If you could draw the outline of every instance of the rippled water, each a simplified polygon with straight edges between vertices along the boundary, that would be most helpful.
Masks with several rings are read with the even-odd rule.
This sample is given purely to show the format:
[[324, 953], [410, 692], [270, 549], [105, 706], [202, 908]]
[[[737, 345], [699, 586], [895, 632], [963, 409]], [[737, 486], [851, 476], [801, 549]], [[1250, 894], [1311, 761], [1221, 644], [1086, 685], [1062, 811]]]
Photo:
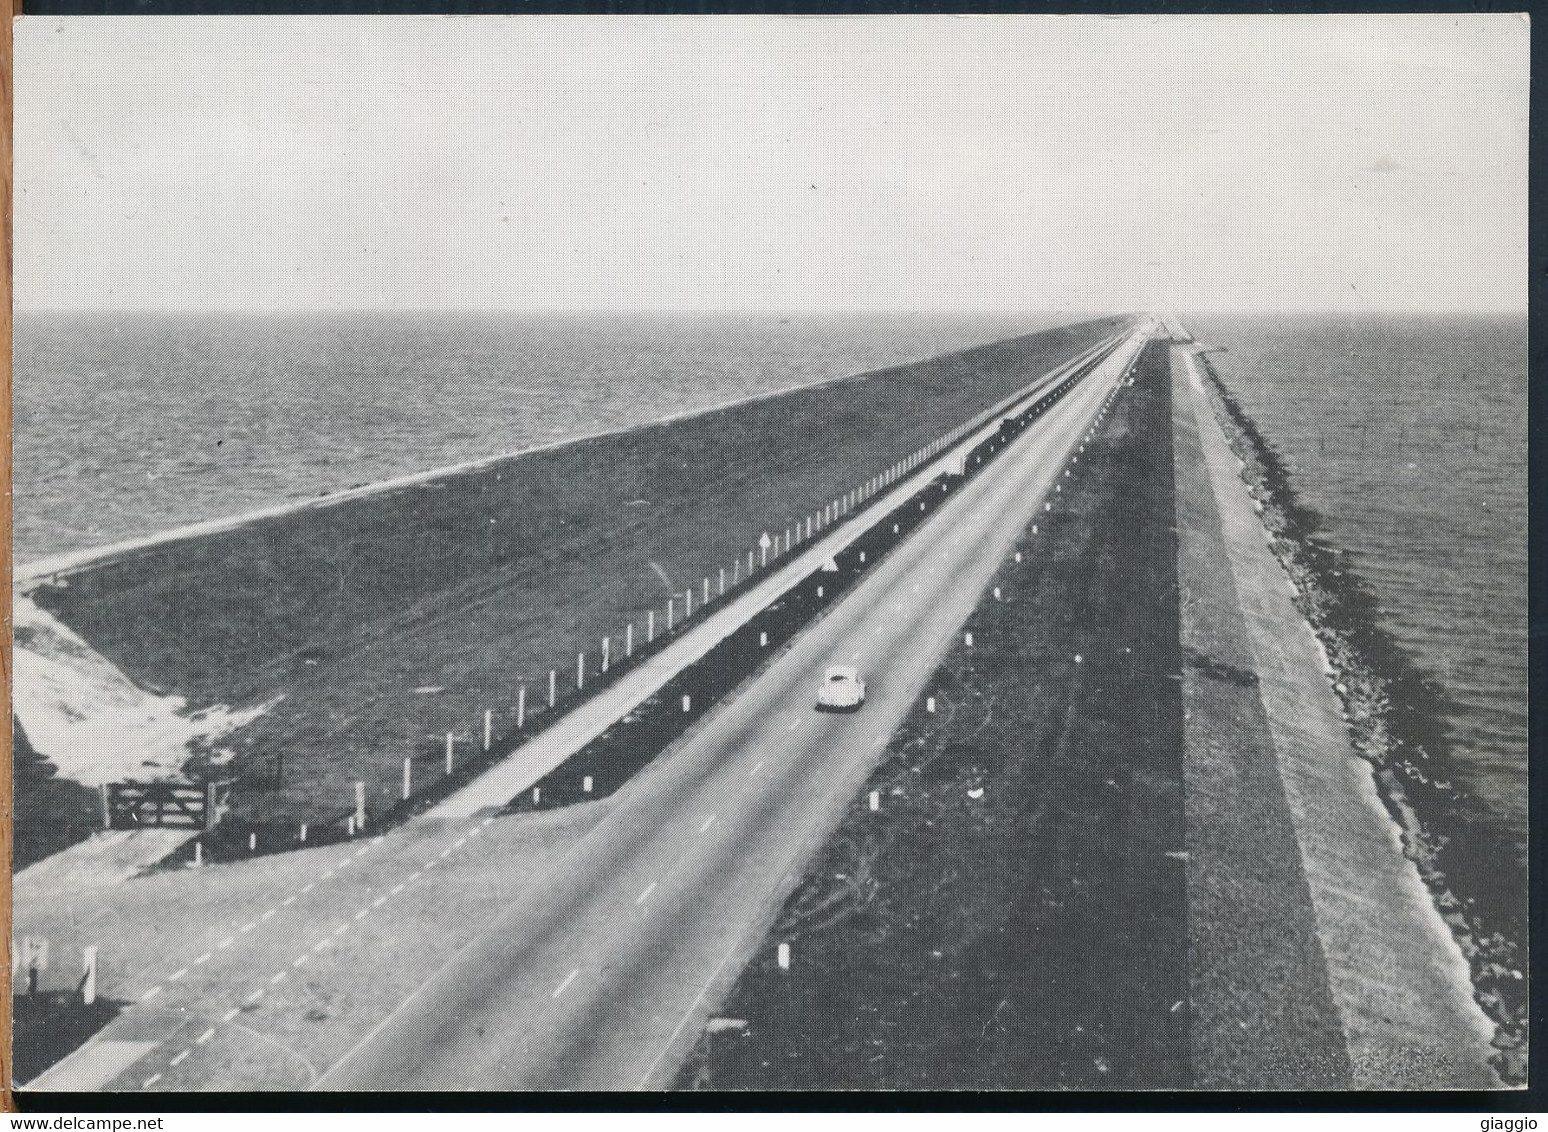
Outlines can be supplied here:
[[1445, 688], [1445, 702], [1430, 705], [1446, 726], [1457, 775], [1525, 856], [1527, 823], [1527, 327], [1524, 317], [1200, 317], [1186, 321], [1198, 338], [1229, 349], [1211, 358], [1222, 378], [1285, 460], [1299, 498], [1324, 516], [1324, 534], [1376, 593], [1385, 626], [1415, 662]]
[[1071, 321], [1070, 316], [1014, 315], [700, 316], [325, 315], [321, 316], [57, 315], [22, 315], [15, 340], [15, 556], [22, 562], [470, 459], [633, 425], [766, 392], [913, 361]]

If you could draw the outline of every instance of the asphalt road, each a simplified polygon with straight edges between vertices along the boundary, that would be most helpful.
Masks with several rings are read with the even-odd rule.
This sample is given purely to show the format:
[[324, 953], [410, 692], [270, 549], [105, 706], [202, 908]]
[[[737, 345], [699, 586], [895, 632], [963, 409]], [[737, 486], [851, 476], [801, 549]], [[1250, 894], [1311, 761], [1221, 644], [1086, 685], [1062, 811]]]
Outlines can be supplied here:
[[[524, 894], [316, 1082], [324, 1090], [531, 1089], [617, 1090], [665, 1087], [801, 872], [804, 861], [830, 832], [1023, 528], [1035, 518], [1105, 399], [1113, 394], [1152, 324], [1148, 319], [1132, 338], [974, 479], [734, 698], [620, 794], [608, 815], [561, 860], [546, 881]], [[855, 663], [868, 678], [868, 702], [854, 715], [819, 714], [813, 709], [818, 680], [829, 663]]]

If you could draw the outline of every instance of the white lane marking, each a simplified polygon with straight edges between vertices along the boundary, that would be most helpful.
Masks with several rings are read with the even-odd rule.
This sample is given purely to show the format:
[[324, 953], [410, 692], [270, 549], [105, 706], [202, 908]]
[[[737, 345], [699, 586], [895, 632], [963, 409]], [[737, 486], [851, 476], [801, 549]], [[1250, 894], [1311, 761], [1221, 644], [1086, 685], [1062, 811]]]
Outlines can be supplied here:
[[570, 972], [568, 976], [562, 981], [552, 994], [552, 998], [557, 999], [567, 988], [570, 984], [579, 974], [579, 969], [575, 969]]
[[228, 1023], [234, 1019], [239, 1013], [239, 1008], [230, 1008], [222, 1017], [223, 1022]]
[[653, 881], [644, 889], [636, 899], [635, 903], [637, 906], [643, 903], [649, 896], [656, 887], [656, 882]]
[[215, 1032], [214, 1027], [209, 1027], [196, 1039], [196, 1044], [204, 1044], [212, 1038]]
[[920, 588], [918, 584], [913, 585], [913, 592], [916, 594], [920, 592]]
[[857, 650], [850, 658], [851, 661], [858, 661], [861, 657], [861, 652]]
[[702, 833], [706, 832], [716, 820], [716, 815], [711, 814], [699, 827], [699, 832]]
[[320, 952], [331, 946], [332, 941], [330, 937], [325, 937], [313, 945], [312, 951], [321, 953]]
[[373, 901], [373, 907], [378, 908], [382, 907], [389, 898], [386, 894], [379, 896]]
[[885, 745], [888, 741], [890, 737], [888, 733], [878, 733], [876, 740], [876, 745]]
[[402, 892], [405, 886], [401, 883], [394, 886], [391, 891], [390, 895], [396, 895]]
[[417, 870], [409, 876], [409, 881], [412, 882], [418, 880], [422, 875], [422, 870]]
[[340, 936], [346, 933], [350, 927], [350, 923], [345, 923], [338, 926], [333, 933], [334, 936]]
[[354, 919], [357, 921], [362, 920], [368, 915], [369, 909], [360, 909], [355, 915]]
[[297, 900], [296, 896], [292, 895], [281, 902], [282, 906], [290, 906]]
[[188, 967], [183, 967], [169, 976], [169, 981], [176, 982], [183, 978], [188, 972]]
[[486, 827], [494, 821], [494, 817], [488, 816], [482, 820], [481, 825]]
[[207, 952], [197, 957], [193, 962], [193, 965], [200, 965], [208, 961], [211, 957], [211, 953]]
[[353, 858], [347, 858], [337, 863], [339, 864], [335, 867], [340, 870], [350, 867], [353, 863]]
[[874, 629], [874, 635], [880, 635], [883, 631], [884, 626], [879, 624]]
[[288, 971], [281, 970], [271, 977], [270, 980], [271, 985], [276, 985], [288, 978]]
[[759, 761], [752, 769], [749, 776], [755, 776], [764, 764], [764, 761]]
[[466, 844], [467, 838], [464, 836], [456, 841], [452, 847], [454, 849], [459, 849]]
[[145, 1089], [151, 1089], [156, 1083], [162, 1079], [162, 1073], [157, 1073], [144, 1081], [142, 1087]]
[[293, 967], [298, 968], [306, 964], [309, 959], [309, 955], [306, 953], [301, 953], [293, 962]]
[[371, 845], [364, 845], [355, 852], [354, 856], [359, 857], [368, 851]]
[[[258, 921], [253, 921], [241, 926], [240, 932], [245, 934], [255, 929], [257, 925]], [[262, 919], [265, 919], [275, 914], [273, 908], [263, 914]]]
[[169, 1065], [174, 1067], [180, 1064], [190, 1056], [190, 1050], [184, 1049], [169, 1061]]
[[151, 988], [142, 995], [140, 1001], [144, 1002], [149, 1000], [160, 994], [163, 988], [159, 985]]
[[802, 720], [798, 718], [791, 723], [788, 730], [792, 732], [796, 730], [801, 726]]
[[701, 988], [698, 994], [652, 1062], [647, 1068], [637, 1084], [637, 1088], [644, 1088], [657, 1067], [675, 1042], [689, 1020], [697, 1010], [737, 948], [738, 943], [734, 942]]
[[249, 1004], [254, 1003], [263, 997], [265, 992], [263, 988], [258, 988], [251, 992], [246, 998], [244, 1002]]
[[310, 892], [315, 886], [315, 882], [310, 882], [299, 891], [303, 894]]
[[332, 878], [335, 874], [334, 870], [331, 869], [321, 874], [319, 880], [326, 880]]
[[433, 859], [433, 860], [426, 862], [422, 869], [425, 871], [435, 868], [438, 862]]
[[444, 859], [452, 853], [454, 847], [448, 846], [442, 850], [439, 856], [440, 859]]
[[217, 944], [217, 949], [225, 949], [230, 947], [235, 942], [234, 937], [226, 937]]
[[476, 827], [469, 832], [468, 837], [477, 837], [483, 832], [483, 828], [481, 825], [480, 827]]

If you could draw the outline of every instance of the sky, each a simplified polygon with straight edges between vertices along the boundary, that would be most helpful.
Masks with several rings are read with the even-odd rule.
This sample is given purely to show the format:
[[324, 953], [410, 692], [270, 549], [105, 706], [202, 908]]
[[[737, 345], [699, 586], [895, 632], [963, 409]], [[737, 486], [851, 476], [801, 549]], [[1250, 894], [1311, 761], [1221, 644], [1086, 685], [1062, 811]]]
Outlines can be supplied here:
[[1518, 14], [1330, 16], [624, 17], [21, 17], [16, 26], [15, 300], [19, 309], [300, 310], [1525, 311], [1527, 278], [1528, 24]]

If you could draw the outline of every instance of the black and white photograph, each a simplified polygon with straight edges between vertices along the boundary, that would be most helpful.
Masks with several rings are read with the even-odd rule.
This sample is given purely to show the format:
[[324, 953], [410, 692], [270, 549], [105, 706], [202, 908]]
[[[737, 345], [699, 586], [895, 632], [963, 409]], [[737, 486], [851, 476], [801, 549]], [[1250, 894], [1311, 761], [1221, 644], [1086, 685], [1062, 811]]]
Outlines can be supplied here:
[[1528, 14], [1481, 7], [1465, 12], [1327, 14], [29, 15], [14, 20], [11, 1083], [20, 1099], [103, 1093], [129, 1111], [196, 1094], [363, 1096], [633, 1094], [1195, 1092], [1528, 1095]]

